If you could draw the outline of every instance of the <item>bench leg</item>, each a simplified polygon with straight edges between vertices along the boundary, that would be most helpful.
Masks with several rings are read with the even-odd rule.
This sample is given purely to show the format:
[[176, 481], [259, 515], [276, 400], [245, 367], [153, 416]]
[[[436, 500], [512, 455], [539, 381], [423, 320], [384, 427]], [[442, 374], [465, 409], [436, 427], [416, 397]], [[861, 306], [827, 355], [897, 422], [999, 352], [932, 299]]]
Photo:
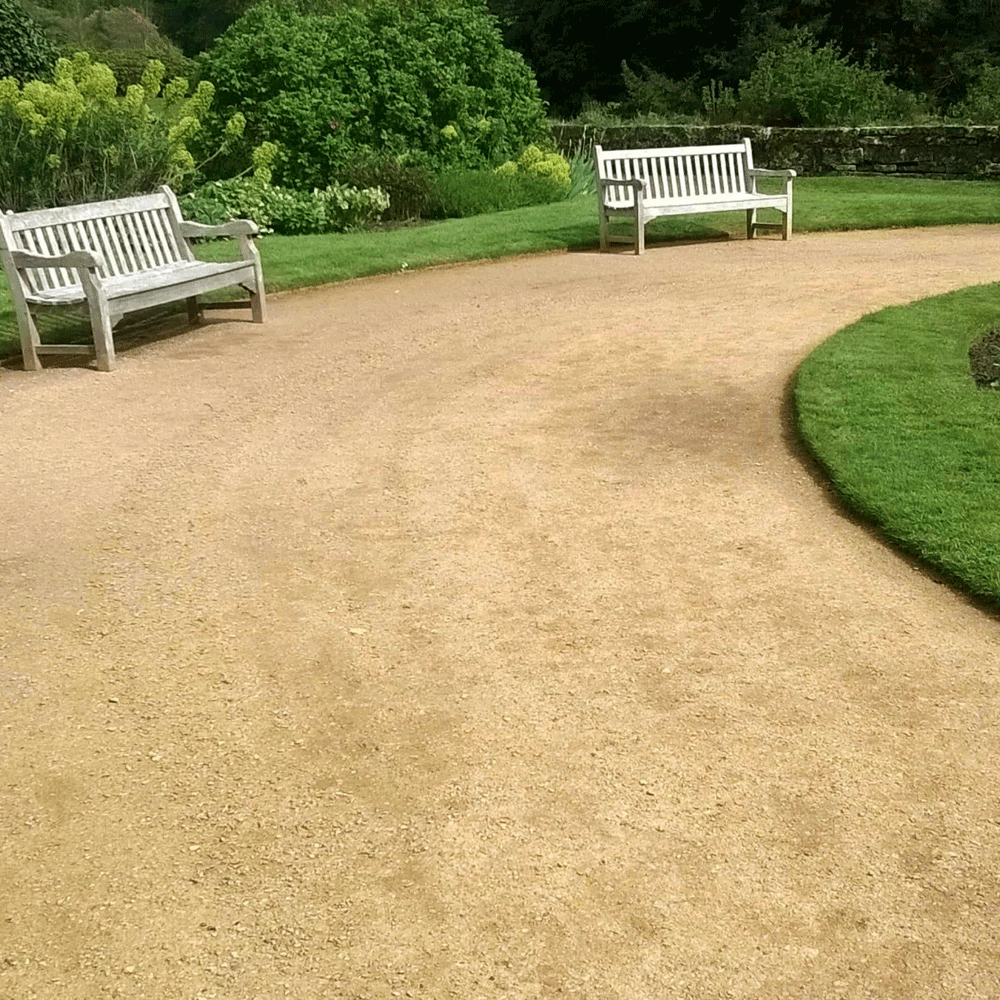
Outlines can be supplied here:
[[194, 297], [188, 297], [186, 301], [187, 305], [188, 320], [191, 325], [196, 325], [200, 323], [202, 319], [202, 311], [198, 303], [198, 299], [195, 295]]
[[254, 323], [265, 323], [267, 318], [266, 295], [262, 265], [259, 252], [253, 240], [242, 234], [240, 238], [241, 257], [253, 264], [255, 279], [255, 288], [250, 294], [252, 316]]
[[603, 207], [603, 205], [599, 205], [599, 230], [600, 248], [602, 252], [606, 252], [609, 246], [608, 237], [608, 219]]
[[641, 212], [637, 210], [635, 217], [635, 243], [636, 247], [635, 254], [639, 255], [643, 254], [645, 249], [644, 236], [644, 224]]
[[18, 306], [18, 322], [24, 368], [28, 370], [40, 371], [43, 367], [37, 352], [41, 341], [33, 317], [25, 304], [22, 308]]
[[746, 210], [747, 239], [753, 239], [755, 234], [756, 216], [756, 209]]
[[116, 362], [112, 331], [112, 321], [107, 300], [89, 272], [80, 268], [81, 280], [88, 302], [92, 332], [98, 369], [105, 372], [113, 371]]

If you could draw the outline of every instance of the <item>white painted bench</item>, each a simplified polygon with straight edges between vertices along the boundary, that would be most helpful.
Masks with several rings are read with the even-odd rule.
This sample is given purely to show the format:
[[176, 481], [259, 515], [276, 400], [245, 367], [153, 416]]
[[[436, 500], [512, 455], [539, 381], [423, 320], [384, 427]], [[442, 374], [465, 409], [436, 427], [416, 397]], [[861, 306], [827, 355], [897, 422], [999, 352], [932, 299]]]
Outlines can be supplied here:
[[[780, 230], [784, 240], [790, 238], [792, 223], [792, 181], [796, 175], [794, 170], [770, 170], [754, 168], [750, 138], [738, 144], [696, 147], [620, 150], [606, 150], [595, 144], [595, 165], [598, 191], [600, 244], [602, 250], [607, 250], [609, 242], [635, 243], [636, 255], [645, 252], [645, 223], [657, 217], [739, 210], [746, 210], [747, 237], [752, 239], [757, 230]], [[758, 193], [756, 181], [761, 178], [779, 178], [784, 180], [784, 192], [779, 194]], [[757, 222], [756, 211], [762, 208], [776, 208], [784, 215], [781, 223]], [[610, 234], [610, 222], [621, 217], [631, 221], [631, 233], [626, 236]]]
[[[40, 370], [40, 354], [96, 354], [98, 369], [110, 372], [116, 363], [112, 329], [124, 314], [186, 298], [190, 322], [198, 322], [202, 308], [250, 307], [254, 322], [266, 321], [266, 300], [260, 256], [252, 240], [259, 230], [251, 220], [235, 220], [216, 227], [183, 221], [175, 195], [166, 185], [153, 195], [53, 209], [0, 214], [0, 254], [18, 319], [25, 369]], [[41, 345], [32, 312], [37, 307], [77, 305], [89, 309], [94, 346]], [[239, 237], [241, 260], [209, 264], [196, 259], [189, 241], [192, 237]], [[237, 285], [249, 292], [249, 299], [220, 303], [198, 301], [198, 294]]]

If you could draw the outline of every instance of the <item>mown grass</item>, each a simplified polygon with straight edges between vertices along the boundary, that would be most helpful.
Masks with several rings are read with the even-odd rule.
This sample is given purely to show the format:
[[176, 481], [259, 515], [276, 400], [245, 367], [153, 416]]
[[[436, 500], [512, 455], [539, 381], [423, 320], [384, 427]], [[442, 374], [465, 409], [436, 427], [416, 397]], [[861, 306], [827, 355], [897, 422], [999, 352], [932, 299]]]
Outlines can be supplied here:
[[[366, 276], [461, 261], [592, 246], [597, 246], [596, 202], [593, 194], [547, 205], [410, 227], [353, 234], [290, 237], [270, 236], [259, 240], [268, 288], [275, 291], [326, 284]], [[1000, 188], [990, 182], [865, 178], [799, 178], [795, 183], [795, 228], [796, 232], [935, 225], [1000, 221]], [[731, 213], [658, 220], [647, 229], [650, 241], [743, 235], [743, 213]], [[0, 357], [19, 353], [16, 322], [6, 288], [0, 277]], [[66, 320], [64, 313], [42, 326], [44, 340], [87, 340], [88, 332], [85, 324]], [[201, 249], [210, 258], [233, 252], [231, 247], [216, 243]]]
[[1000, 285], [977, 286], [869, 315], [826, 340], [802, 363], [795, 380], [794, 395], [799, 430], [805, 442], [848, 504], [876, 525], [897, 545], [921, 558], [975, 594], [1000, 603], [1000, 517], [996, 500], [1000, 494], [1000, 392], [977, 387], [970, 374], [969, 349], [1000, 318]]

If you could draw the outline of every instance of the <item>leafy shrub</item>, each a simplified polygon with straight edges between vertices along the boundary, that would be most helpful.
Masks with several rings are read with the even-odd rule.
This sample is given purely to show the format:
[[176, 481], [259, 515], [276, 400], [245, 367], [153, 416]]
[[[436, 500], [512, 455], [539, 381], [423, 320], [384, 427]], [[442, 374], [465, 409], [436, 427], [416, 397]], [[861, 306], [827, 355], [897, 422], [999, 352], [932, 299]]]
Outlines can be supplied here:
[[95, 9], [85, 17], [69, 14], [52, 13], [52, 19], [46, 26], [48, 33], [82, 49], [93, 49], [101, 51], [118, 50], [138, 50], [159, 51], [177, 48], [157, 28], [152, 21], [133, 7], [123, 6]]
[[398, 158], [365, 150], [353, 154], [337, 172], [337, 180], [345, 185], [364, 189], [376, 187], [385, 191], [391, 201], [384, 217], [389, 220], [400, 221], [418, 218], [427, 214], [431, 202], [433, 174], [429, 169], [405, 164]]
[[503, 211], [562, 200], [566, 195], [567, 188], [561, 179], [541, 174], [508, 174], [485, 170], [472, 170], [464, 168], [452, 168], [441, 173], [435, 180], [428, 215], [438, 218], [460, 218]]
[[186, 81], [174, 79], [164, 90], [164, 111], [154, 115], [147, 101], [159, 93], [163, 67], [155, 61], [149, 65], [143, 84], [129, 87], [125, 99], [116, 98], [117, 83], [111, 70], [101, 63], [92, 63], [84, 52], [71, 59], [58, 59], [53, 85], [36, 79], [20, 86], [12, 79], [0, 80], [0, 184], [0, 210], [22, 211], [147, 193], [161, 183], [179, 183], [194, 170], [194, 162], [186, 144], [199, 128], [199, 122], [211, 102], [211, 86], [204, 83], [185, 101]]
[[918, 114], [916, 97], [886, 83], [883, 73], [851, 64], [830, 45], [820, 47], [814, 37], [807, 31], [795, 31], [787, 40], [760, 57], [748, 80], [741, 82], [739, 94], [740, 120], [775, 126], [810, 127], [859, 125], [886, 122], [900, 123], [914, 120]]
[[558, 200], [566, 196], [572, 184], [570, 165], [565, 158], [556, 152], [545, 153], [537, 146], [533, 144], [525, 148], [518, 159], [506, 161], [495, 169], [494, 173], [499, 177], [511, 179], [518, 177], [541, 177], [550, 180], [553, 185], [553, 190], [561, 190], [561, 195], [547, 200]]
[[952, 108], [952, 117], [968, 124], [993, 125], [1000, 123], [1000, 67], [983, 64], [975, 80], [968, 90], [964, 101]]
[[124, 96], [129, 86], [140, 83], [149, 63], [155, 60], [164, 65], [166, 79], [177, 77], [191, 78], [195, 70], [194, 62], [184, 57], [178, 48], [172, 46], [154, 49], [84, 49], [93, 62], [100, 62], [108, 66], [116, 77], [119, 96]]
[[186, 218], [207, 224], [218, 224], [233, 218], [248, 218], [256, 222], [262, 231], [291, 235], [337, 232], [362, 229], [378, 220], [389, 205], [389, 197], [379, 188], [363, 189], [337, 184], [309, 193], [274, 186], [255, 178], [237, 178], [221, 181], [209, 182], [181, 199], [182, 211]]
[[643, 65], [639, 66], [642, 72], [636, 75], [623, 60], [622, 65], [622, 75], [627, 95], [621, 106], [621, 113], [626, 117], [632, 118], [641, 115], [654, 115], [662, 119], [678, 123], [693, 123], [701, 109], [701, 102], [694, 88], [695, 78], [677, 82]]
[[[325, 186], [359, 151], [379, 152], [411, 165], [479, 167], [498, 161], [546, 132], [545, 111], [532, 73], [519, 55], [504, 48], [497, 23], [480, 0], [429, 0], [417, 5], [377, 0], [363, 9], [347, 7], [334, 14], [301, 14], [290, 4], [264, 3], [249, 10], [201, 58], [201, 75], [216, 84], [219, 116], [239, 110], [247, 116], [246, 147], [269, 139], [282, 148], [275, 175], [282, 184], [303, 189]], [[218, 162], [215, 177], [233, 173], [230, 164]]]
[[735, 92], [730, 88], [713, 79], [709, 84], [702, 88], [702, 110], [704, 120], [710, 125], [728, 124], [737, 120], [738, 101]]
[[16, 0], [0, 0], [0, 78], [12, 77], [21, 83], [38, 78], [50, 78], [58, 56], [56, 48], [46, 37], [39, 26], [28, 16]]
[[567, 199], [587, 194], [596, 194], [596, 174], [594, 160], [593, 149], [585, 146], [581, 143], [571, 154], [567, 159], [569, 167], [571, 180], [570, 188], [566, 195]]

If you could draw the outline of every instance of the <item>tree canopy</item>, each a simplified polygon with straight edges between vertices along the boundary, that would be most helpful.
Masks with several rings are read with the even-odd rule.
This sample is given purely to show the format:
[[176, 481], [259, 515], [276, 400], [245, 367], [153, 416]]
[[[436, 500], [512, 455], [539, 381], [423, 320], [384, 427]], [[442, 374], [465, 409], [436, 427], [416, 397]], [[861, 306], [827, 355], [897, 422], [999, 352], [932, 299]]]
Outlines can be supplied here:
[[[984, 67], [1000, 67], [1000, 0], [744, 0], [740, 6], [717, 0], [487, 0], [500, 22], [506, 45], [522, 54], [534, 72], [552, 113], [576, 113], [585, 101], [617, 101], [628, 96], [621, 64], [644, 68], [669, 80], [689, 82], [695, 93], [711, 82], [732, 88], [751, 74], [759, 57], [803, 28], [854, 65], [883, 73], [887, 82], [946, 107], [962, 101], [984, 76]], [[43, 24], [81, 21], [99, 8], [135, 6], [190, 57], [211, 48], [230, 26], [254, 6], [257, 0], [4, 0], [5, 8], [19, 4]], [[376, 0], [291, 0], [302, 14], [340, 15], [347, 9], [367, 10]], [[440, 0], [392, 0], [393, 6], [414, 11], [442, 4]]]

